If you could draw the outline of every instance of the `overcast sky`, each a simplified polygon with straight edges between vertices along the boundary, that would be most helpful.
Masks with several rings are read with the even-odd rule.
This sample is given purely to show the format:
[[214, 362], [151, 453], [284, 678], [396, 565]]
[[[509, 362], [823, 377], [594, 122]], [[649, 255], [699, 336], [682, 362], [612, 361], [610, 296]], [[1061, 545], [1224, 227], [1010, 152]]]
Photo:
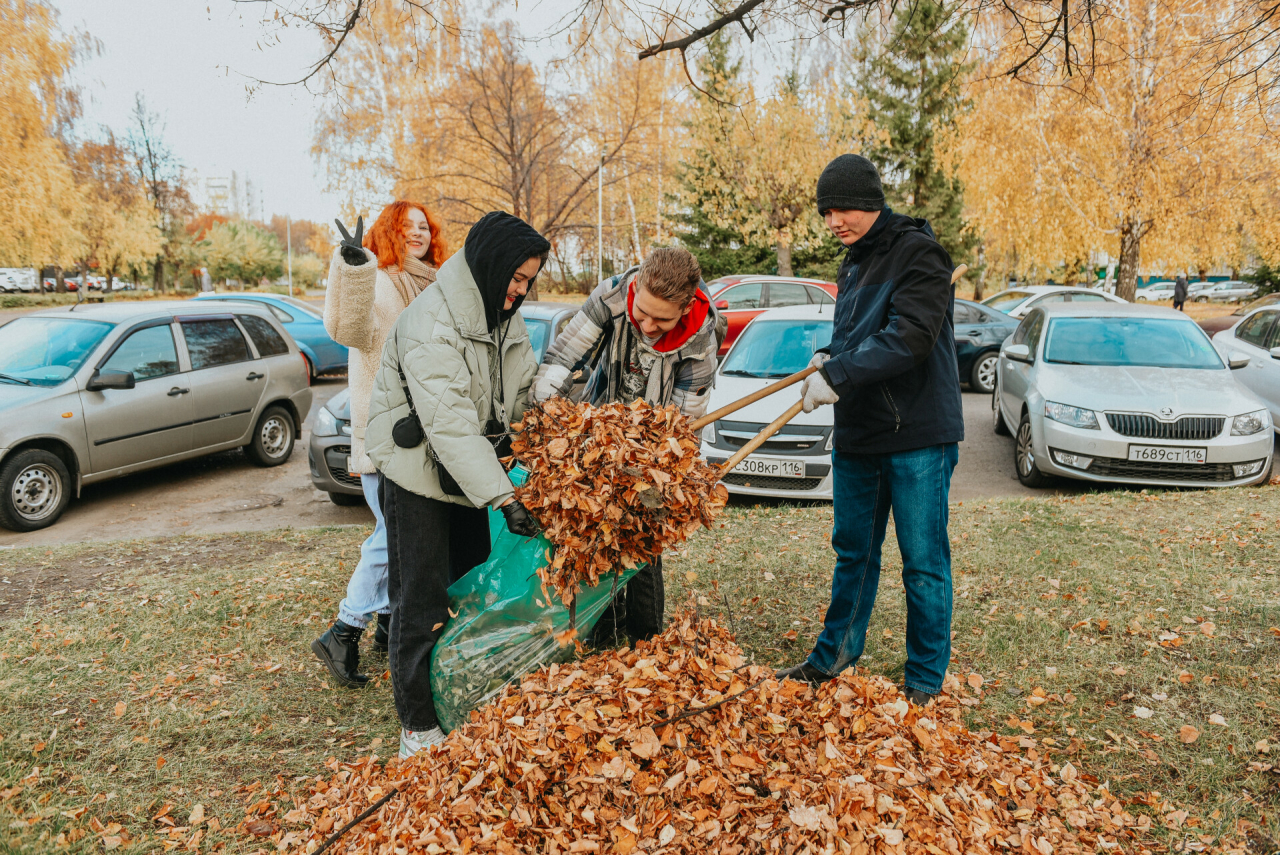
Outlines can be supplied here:
[[[101, 43], [102, 53], [78, 64], [73, 74], [84, 90], [86, 131], [104, 123], [121, 135], [128, 129], [136, 91], [144, 94], [151, 109], [166, 121], [165, 139], [184, 165], [202, 177], [248, 176], [261, 194], [267, 219], [274, 213], [324, 222], [333, 220], [340, 201], [327, 193], [310, 153], [312, 121], [322, 102], [299, 87], [263, 87], [248, 98], [246, 75], [267, 80], [297, 80], [320, 54], [319, 38], [301, 28], [290, 28], [283, 43], [259, 49], [262, 33], [252, 4], [239, 8], [225, 0], [56, 0], [64, 30], [85, 30]], [[571, 0], [524, 2], [517, 17], [529, 33], [570, 4]]]

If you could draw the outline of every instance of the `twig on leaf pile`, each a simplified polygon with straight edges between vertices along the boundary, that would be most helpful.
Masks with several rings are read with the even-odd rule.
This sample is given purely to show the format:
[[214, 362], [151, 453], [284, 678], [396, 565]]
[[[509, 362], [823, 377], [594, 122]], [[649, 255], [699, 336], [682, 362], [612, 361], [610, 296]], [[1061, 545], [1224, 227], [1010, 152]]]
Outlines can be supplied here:
[[684, 541], [701, 526], [710, 526], [727, 502], [728, 492], [719, 482], [719, 472], [700, 458], [698, 437], [675, 407], [653, 407], [639, 400], [629, 405], [613, 404], [597, 407], [557, 398], [530, 409], [513, 429], [512, 455], [529, 469], [529, 479], [515, 493], [545, 529], [546, 536], [557, 549], [539, 575], [545, 589], [553, 590], [567, 606], [583, 586], [594, 587], [602, 577], [620, 567], [628, 569], [652, 560], [668, 547]]
[[405, 761], [328, 763], [332, 776], [311, 782], [288, 815], [297, 826], [276, 845], [304, 852], [326, 836], [318, 830], [361, 813], [371, 799], [396, 786], [402, 794], [343, 842], [347, 854], [468, 852], [522, 855], [577, 852], [666, 853], [834, 851], [881, 855], [1025, 852], [1034, 855], [1083, 855], [1097, 851], [1133, 854], [1151, 829], [1150, 818], [1127, 812], [1105, 786], [1060, 757], [1021, 752], [1018, 738], [966, 729], [959, 701], [967, 690], [952, 676], [927, 710], [907, 703], [891, 680], [850, 670], [820, 687], [773, 679], [769, 669], [743, 663], [742, 652], [725, 630], [686, 611], [674, 616], [665, 634], [628, 650], [612, 650], [569, 664], [552, 664], [511, 687], [436, 746]]

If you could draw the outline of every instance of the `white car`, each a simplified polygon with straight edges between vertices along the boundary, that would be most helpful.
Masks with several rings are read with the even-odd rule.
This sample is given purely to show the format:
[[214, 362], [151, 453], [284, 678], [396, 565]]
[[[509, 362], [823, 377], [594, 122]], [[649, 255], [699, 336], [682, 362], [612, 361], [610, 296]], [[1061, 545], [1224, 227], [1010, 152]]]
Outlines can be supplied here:
[[1053, 304], [1098, 305], [1106, 303], [1127, 303], [1120, 298], [1106, 292], [1085, 288], [1049, 286], [1029, 286], [1003, 291], [982, 301], [982, 305], [1005, 313], [1015, 318], [1021, 318], [1034, 308]]
[[1280, 424], [1280, 306], [1273, 305], [1253, 311], [1233, 327], [1216, 333], [1213, 337], [1213, 344], [1226, 360], [1234, 360], [1247, 357], [1250, 363], [1235, 374], [1237, 381], [1252, 391], [1265, 402], [1271, 413], [1273, 424]]
[[1135, 301], [1157, 301], [1172, 300], [1174, 294], [1175, 282], [1169, 281], [1160, 281], [1135, 290]]
[[[808, 305], [767, 310], [751, 322], [737, 339], [719, 367], [708, 410], [713, 411], [807, 367], [815, 351], [830, 344], [833, 326], [833, 306]], [[831, 454], [834, 440], [834, 408], [820, 407], [810, 414], [800, 414], [722, 479], [730, 493], [802, 499], [832, 500]], [[701, 447], [702, 456], [713, 465], [720, 465], [798, 400], [799, 385], [767, 397], [704, 428]]]
[[1238, 280], [1231, 280], [1215, 283], [1209, 283], [1208, 286], [1194, 293], [1193, 302], [1207, 302], [1211, 301], [1220, 302], [1233, 302], [1251, 298], [1258, 291], [1257, 287]]
[[1130, 305], [1076, 306], [1060, 304], [1032, 310], [1002, 347], [992, 404], [993, 426], [998, 434], [1015, 434], [1014, 455], [1018, 479], [1028, 487], [1044, 486], [1053, 475], [1091, 481], [1168, 486], [1204, 485], [1229, 486], [1265, 483], [1270, 475], [1273, 446], [1273, 418], [1263, 400], [1232, 378], [1251, 361], [1243, 357], [1224, 360], [1202, 330], [1186, 315], [1168, 308]]

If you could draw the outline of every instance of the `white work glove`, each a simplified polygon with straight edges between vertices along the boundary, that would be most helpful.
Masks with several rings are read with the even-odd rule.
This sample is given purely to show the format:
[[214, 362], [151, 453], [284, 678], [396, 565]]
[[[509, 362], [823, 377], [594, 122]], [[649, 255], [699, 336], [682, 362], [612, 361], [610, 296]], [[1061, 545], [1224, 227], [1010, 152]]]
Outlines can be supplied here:
[[541, 403], [561, 393], [561, 389], [571, 373], [569, 369], [561, 365], [549, 363], [544, 363], [540, 368], [530, 390], [531, 403]]
[[[803, 401], [803, 413], [812, 413], [819, 406], [836, 403], [839, 399], [838, 394], [834, 391], [820, 371], [816, 371], [804, 380], [801, 389], [801, 394]], [[815, 358], [823, 354], [817, 354]]]
[[808, 366], [814, 368], [821, 368], [825, 363], [831, 359], [830, 353], [821, 351], [816, 353], [815, 353]]

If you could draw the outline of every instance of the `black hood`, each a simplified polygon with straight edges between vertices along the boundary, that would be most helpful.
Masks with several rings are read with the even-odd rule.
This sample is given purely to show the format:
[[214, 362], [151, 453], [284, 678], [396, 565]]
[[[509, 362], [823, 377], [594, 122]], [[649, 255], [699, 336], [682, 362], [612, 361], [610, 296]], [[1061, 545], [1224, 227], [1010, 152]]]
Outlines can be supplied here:
[[517, 269], [530, 258], [542, 255], [550, 250], [550, 242], [524, 221], [508, 213], [497, 211], [484, 215], [470, 230], [464, 245], [464, 257], [480, 292], [485, 311], [487, 328], [491, 331], [514, 315], [523, 301], [523, 297], [516, 300], [510, 310], [503, 310], [508, 287]]

